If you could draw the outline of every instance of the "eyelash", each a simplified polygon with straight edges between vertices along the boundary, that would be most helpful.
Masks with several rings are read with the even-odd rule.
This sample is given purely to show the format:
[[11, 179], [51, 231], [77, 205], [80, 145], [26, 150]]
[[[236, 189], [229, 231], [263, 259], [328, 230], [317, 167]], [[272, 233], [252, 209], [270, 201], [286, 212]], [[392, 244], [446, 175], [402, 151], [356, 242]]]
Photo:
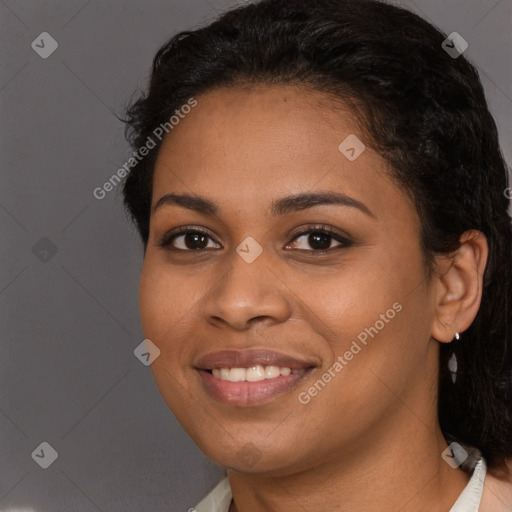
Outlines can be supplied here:
[[[325, 254], [337, 249], [349, 248], [354, 243], [348, 238], [338, 233], [330, 226], [322, 225], [307, 225], [305, 230], [301, 231], [294, 235], [291, 241], [287, 246], [300, 237], [311, 234], [320, 234], [328, 236], [341, 244], [337, 246], [322, 250], [308, 249], [310, 250], [300, 249], [290, 249], [302, 252], [307, 252], [321, 254]], [[177, 238], [189, 234], [200, 234], [208, 237], [217, 244], [219, 244], [208, 231], [192, 226], [184, 226], [177, 232], [167, 233], [160, 238], [156, 245], [169, 251], [187, 253], [197, 253], [207, 251], [212, 249], [178, 249], [171, 246], [172, 242]]]

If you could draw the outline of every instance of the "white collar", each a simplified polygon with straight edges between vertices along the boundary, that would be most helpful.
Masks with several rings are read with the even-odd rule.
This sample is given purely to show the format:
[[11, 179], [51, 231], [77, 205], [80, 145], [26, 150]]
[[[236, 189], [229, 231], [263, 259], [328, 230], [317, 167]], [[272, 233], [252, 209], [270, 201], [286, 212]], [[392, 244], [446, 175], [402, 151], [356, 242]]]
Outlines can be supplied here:
[[[483, 490], [487, 467], [485, 460], [481, 457], [476, 463], [470, 480], [449, 512], [478, 512]], [[227, 475], [215, 487], [195, 508], [195, 512], [228, 512], [232, 497], [231, 489]]]
[[478, 512], [484, 486], [484, 481], [487, 470], [485, 459], [482, 458], [477, 462], [470, 480], [457, 500], [449, 512]]

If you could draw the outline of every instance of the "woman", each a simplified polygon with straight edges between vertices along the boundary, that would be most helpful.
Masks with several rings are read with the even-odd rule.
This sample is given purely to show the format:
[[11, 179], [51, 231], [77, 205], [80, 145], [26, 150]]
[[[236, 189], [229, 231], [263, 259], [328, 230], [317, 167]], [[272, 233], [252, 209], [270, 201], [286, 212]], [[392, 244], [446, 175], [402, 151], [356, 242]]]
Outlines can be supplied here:
[[421, 18], [403, 9], [371, 0], [266, 0], [231, 11], [207, 27], [175, 36], [156, 54], [149, 91], [128, 110], [128, 136], [135, 150], [145, 154], [135, 161], [124, 186], [124, 200], [141, 236], [145, 248], [139, 295], [143, 333], [161, 353], [150, 366], [162, 396], [186, 431], [208, 457], [227, 470], [227, 476], [196, 508], [199, 512], [316, 511], [510, 511], [508, 458], [512, 457], [511, 227], [507, 207], [507, 170], [499, 149], [497, 133], [476, 70], [465, 60], [460, 37], [447, 38]]

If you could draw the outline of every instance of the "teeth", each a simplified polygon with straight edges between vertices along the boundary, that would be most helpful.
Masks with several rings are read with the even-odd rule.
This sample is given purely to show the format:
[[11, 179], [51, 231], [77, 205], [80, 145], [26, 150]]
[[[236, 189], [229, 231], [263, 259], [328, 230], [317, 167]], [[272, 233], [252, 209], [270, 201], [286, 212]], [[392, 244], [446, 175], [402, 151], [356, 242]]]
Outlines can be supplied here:
[[268, 378], [274, 378], [279, 376], [280, 374], [280, 368], [277, 366], [266, 366], [265, 369], [265, 377]]
[[244, 381], [253, 382], [279, 377], [280, 375], [287, 376], [293, 373], [299, 373], [304, 370], [292, 370], [288, 367], [268, 366], [254, 365], [248, 368], [228, 368], [212, 369], [213, 376], [221, 380], [235, 382], [240, 382]]
[[260, 365], [256, 365], [248, 368], [245, 372], [245, 380], [249, 381], [250, 382], [254, 382], [264, 380], [266, 377], [264, 368]]
[[244, 381], [246, 380], [246, 376], [247, 370], [243, 368], [231, 368], [229, 376], [229, 380], [233, 382], [237, 382]]

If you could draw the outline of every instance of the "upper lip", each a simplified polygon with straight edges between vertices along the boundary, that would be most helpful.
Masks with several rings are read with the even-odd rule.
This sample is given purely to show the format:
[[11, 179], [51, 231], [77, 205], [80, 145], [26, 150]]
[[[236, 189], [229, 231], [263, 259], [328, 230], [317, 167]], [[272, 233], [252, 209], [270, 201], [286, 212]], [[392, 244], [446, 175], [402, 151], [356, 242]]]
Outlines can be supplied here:
[[199, 358], [195, 365], [196, 368], [206, 370], [225, 368], [246, 368], [254, 365], [287, 367], [298, 370], [305, 369], [317, 365], [311, 361], [307, 361], [277, 352], [264, 349], [249, 349], [245, 350], [225, 350], [207, 354]]

